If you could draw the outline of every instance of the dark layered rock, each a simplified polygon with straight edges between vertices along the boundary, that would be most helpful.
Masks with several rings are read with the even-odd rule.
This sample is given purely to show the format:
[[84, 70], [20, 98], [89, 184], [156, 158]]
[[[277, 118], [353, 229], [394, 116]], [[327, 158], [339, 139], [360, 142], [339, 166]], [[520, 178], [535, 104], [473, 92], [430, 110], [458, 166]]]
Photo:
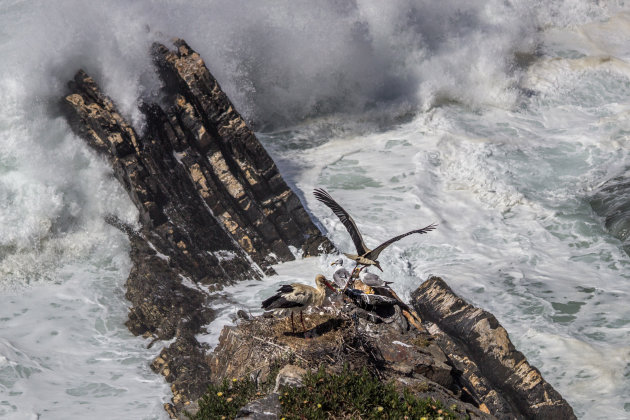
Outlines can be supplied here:
[[164, 82], [164, 106], [144, 103], [140, 107], [146, 118], [144, 132], [141, 136], [117, 110], [114, 104], [85, 72], [79, 71], [69, 84], [70, 92], [63, 102], [65, 113], [73, 130], [111, 163], [114, 175], [122, 184], [139, 211], [139, 229], [125, 225], [113, 217], [108, 221], [130, 235], [133, 267], [128, 279], [126, 296], [131, 304], [127, 326], [135, 334], [162, 340], [175, 339], [153, 363], [153, 367], [173, 383], [174, 405], [198, 398], [209, 382], [209, 370], [202, 347], [194, 337], [215, 317], [209, 306], [212, 291], [242, 279], [255, 279], [274, 272], [271, 264], [294, 259], [294, 251], [307, 256], [333, 250], [332, 246], [312, 222], [297, 196], [286, 184], [273, 161], [224, 93], [197, 53], [180, 40], [173, 51], [157, 43], [152, 50], [154, 61]]
[[195, 280], [208, 284], [227, 283], [244, 278], [252, 278], [260, 275], [251, 262], [268, 274], [274, 273], [271, 264], [294, 259], [290, 246], [310, 256], [332, 248], [313, 223], [298, 198], [283, 180], [275, 164], [209, 72], [200, 56], [182, 41], [177, 41], [178, 50], [174, 52], [159, 44], [153, 47], [155, 61], [173, 104], [166, 110], [155, 104], [143, 104], [141, 108], [146, 116], [146, 130], [142, 137], [122, 118], [112, 103], [85, 72], [79, 71], [70, 85], [71, 93], [65, 101], [68, 118], [74, 130], [94, 148], [107, 156], [119, 181], [123, 184], [139, 210], [144, 233], [157, 250], [171, 259], [171, 264]]
[[469, 304], [455, 294], [443, 280], [437, 277], [432, 277], [421, 285], [412, 295], [412, 304], [424, 319], [433, 323], [428, 329], [448, 356], [450, 363], [458, 372], [459, 380], [470, 392], [479, 403], [485, 405], [491, 413], [502, 419], [576, 419], [571, 407], [551, 385], [545, 381], [538, 370], [529, 364], [524, 355], [515, 349], [506, 331], [492, 314]]
[[[174, 96], [174, 106], [169, 112], [179, 120], [186, 135], [209, 162], [199, 167], [202, 174], [197, 173], [193, 178], [200, 192], [211, 209], [215, 201], [212, 197], [205, 197], [206, 193], [213, 194], [209, 184], [214, 182], [223, 196], [228, 198], [222, 210], [232, 213], [235, 220], [240, 219], [239, 227], [244, 230], [243, 236], [235, 231], [229, 231], [246, 251], [257, 253], [268, 260], [272, 252], [281, 261], [292, 260], [293, 256], [288, 247], [302, 248], [308, 254], [317, 254], [316, 249], [321, 244], [331, 246], [314, 225], [298, 198], [284, 181], [276, 165], [210, 73], [199, 55], [182, 40], [177, 40], [177, 51], [172, 51], [157, 43], [153, 49], [156, 64], [166, 85], [166, 91], [177, 92]], [[184, 144], [176, 148], [177, 153], [184, 153], [188, 150]], [[214, 213], [219, 217], [223, 214], [213, 209]], [[224, 223], [229, 230], [232, 221]]]
[[181, 335], [181, 331], [199, 331], [202, 326], [208, 324], [214, 317], [214, 312], [209, 307], [210, 299], [209, 295], [201, 290], [192, 288], [183, 281], [179, 274], [168, 265], [168, 261], [149, 246], [147, 242], [137, 236], [131, 236], [131, 258], [134, 263], [127, 280], [127, 287], [126, 298], [134, 304], [130, 309], [126, 324], [130, 331], [136, 335], [146, 334], [161, 340], [167, 340]]
[[[446, 355], [427, 331], [415, 329], [407, 323], [399, 311], [388, 320], [377, 324], [352, 315], [352, 311], [335, 312], [331, 314], [312, 314], [304, 317], [308, 330], [304, 333], [292, 333], [288, 319], [256, 317], [250, 320], [242, 320], [239, 325], [224, 327], [217, 347], [209, 357], [212, 381], [219, 384], [225, 378], [250, 378], [261, 384], [267, 383], [274, 371], [279, 369], [274, 392], [281, 386], [300, 386], [300, 376], [308, 370], [316, 370], [323, 364], [329, 372], [340, 373], [346, 365], [352, 370], [360, 370], [366, 368], [383, 381], [393, 382], [400, 391], [406, 389], [421, 398], [431, 398], [441, 401], [448, 407], [455, 406], [461, 418], [482, 419], [496, 418], [474, 405], [470, 397], [460, 386]], [[263, 418], [264, 410], [275, 410], [278, 414], [277, 395], [272, 393], [242, 408], [240, 415], [244, 418]], [[397, 325], [407, 325], [402, 331]]]
[[[469, 418], [575, 418], [570, 407], [512, 345], [507, 334], [492, 315], [471, 306], [458, 297], [440, 279], [430, 278], [414, 294], [413, 306], [427, 322], [421, 325], [420, 317], [394, 294], [380, 300], [385, 304], [394, 299], [397, 303], [386, 308], [361, 295], [354, 296], [360, 307], [350, 305], [334, 315], [312, 315], [308, 321], [312, 328], [305, 334], [287, 334], [288, 324], [284, 320], [242, 317], [241, 325], [224, 328], [217, 349], [210, 356], [195, 338], [214, 317], [211, 307], [213, 291], [239, 280], [255, 278], [274, 273], [272, 264], [293, 259], [295, 250], [307, 256], [333, 250], [331, 244], [314, 225], [299, 200], [283, 180], [274, 162], [238, 113], [196, 52], [180, 39], [174, 51], [158, 44], [152, 48], [155, 63], [164, 82], [163, 105], [141, 104], [147, 122], [142, 135], [138, 134], [87, 74], [80, 70], [70, 84], [70, 93], [64, 100], [66, 114], [73, 129], [112, 164], [114, 176], [121, 182], [139, 211], [139, 227], [126, 225], [112, 216], [108, 221], [129, 234], [133, 267], [128, 278], [126, 295], [131, 303], [127, 325], [134, 334], [172, 341], [151, 364], [172, 383], [173, 400], [165, 407], [171, 416], [181, 415], [183, 409], [193, 407], [209, 383], [227, 378], [250, 376], [263, 383], [277, 364], [300, 364], [304, 369], [315, 369], [324, 361], [333, 372], [345, 366], [368, 367], [374, 374], [420, 396], [438, 399]], [[274, 393], [241, 409], [241, 417], [254, 418], [279, 405]], [[601, 205], [612, 209], [610, 224], [623, 228], [623, 208], [606, 202]]]
[[630, 254], [630, 170], [625, 173], [613, 178], [604, 183], [591, 197], [590, 203], [595, 212], [600, 216], [604, 218], [604, 223], [606, 228], [611, 234], [622, 242], [622, 247], [629, 256]]

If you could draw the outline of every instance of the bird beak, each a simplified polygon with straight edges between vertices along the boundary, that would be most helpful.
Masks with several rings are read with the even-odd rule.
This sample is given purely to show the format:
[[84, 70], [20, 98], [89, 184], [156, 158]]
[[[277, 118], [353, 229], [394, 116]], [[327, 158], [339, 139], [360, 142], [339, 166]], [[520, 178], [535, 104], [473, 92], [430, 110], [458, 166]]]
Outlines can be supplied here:
[[382, 273], [383, 271], [381, 267], [379, 262], [377, 261], [375, 265]]
[[337, 264], [337, 263], [338, 262], [334, 261], [329, 265], [333, 266]]

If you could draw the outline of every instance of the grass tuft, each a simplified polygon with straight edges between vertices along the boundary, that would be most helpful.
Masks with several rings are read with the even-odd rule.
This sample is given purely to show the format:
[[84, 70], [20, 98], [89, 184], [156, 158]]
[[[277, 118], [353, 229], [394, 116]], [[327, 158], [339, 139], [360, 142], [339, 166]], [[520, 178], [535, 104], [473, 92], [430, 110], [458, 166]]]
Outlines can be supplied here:
[[257, 398], [257, 388], [255, 382], [249, 379], [224, 379], [221, 385], [210, 385], [205, 395], [199, 401], [199, 411], [193, 415], [186, 415], [191, 419], [197, 420], [216, 419], [234, 419], [239, 409], [251, 401]]
[[390, 419], [454, 419], [458, 418], [454, 411], [446, 408], [441, 402], [430, 399], [419, 399], [405, 389], [402, 397], [391, 383], [382, 383], [365, 369], [357, 373], [346, 368], [339, 374], [328, 374], [322, 367], [316, 372], [307, 373], [304, 378], [304, 386], [299, 388], [286, 387], [281, 390], [281, 397], [282, 415], [286, 420], [297, 419]]
[[199, 409], [194, 415], [186, 414], [189, 419], [198, 420], [234, 419], [239, 409], [250, 402], [263, 397], [270, 392], [274, 387], [277, 375], [283, 365], [293, 362], [293, 357], [289, 357], [274, 359], [269, 366], [269, 371], [266, 381], [258, 386], [255, 381], [249, 378], [236, 379], [238, 378], [227, 379], [226, 377], [220, 385], [210, 384], [204, 396], [198, 400]]
[[[334, 419], [421, 419], [428, 420], [432, 419], [447, 420], [459, 418], [455, 412], [456, 407], [446, 408], [441, 402], [430, 399], [419, 399], [406, 389], [401, 396], [392, 383], [383, 383], [369, 373], [365, 368], [359, 372], [352, 371], [346, 366], [340, 374], [328, 374], [323, 366], [316, 372], [308, 372], [303, 378], [304, 387], [282, 387], [279, 391], [282, 410], [281, 417], [287, 420], [311, 419], [315, 420]], [[196, 420], [234, 419], [240, 408], [252, 401], [262, 397], [270, 391], [279, 367], [272, 364], [272, 372], [267, 383], [258, 388], [252, 379], [225, 379], [221, 385], [210, 385], [206, 393], [199, 401], [199, 411], [188, 418]]]

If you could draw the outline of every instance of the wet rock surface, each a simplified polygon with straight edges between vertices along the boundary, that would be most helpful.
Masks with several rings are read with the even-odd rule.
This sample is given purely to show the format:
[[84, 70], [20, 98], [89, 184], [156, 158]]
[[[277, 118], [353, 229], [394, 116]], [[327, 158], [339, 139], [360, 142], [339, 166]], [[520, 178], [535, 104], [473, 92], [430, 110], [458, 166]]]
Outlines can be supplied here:
[[524, 355], [515, 349], [506, 331], [492, 314], [469, 304], [454, 293], [444, 281], [437, 277], [432, 277], [422, 284], [412, 295], [412, 304], [424, 319], [431, 322], [428, 329], [441, 347], [449, 357], [449, 364], [457, 370], [460, 382], [480, 404], [484, 404], [490, 412], [501, 418], [572, 419], [576, 418], [571, 407], [551, 385], [547, 383], [536, 368], [530, 365]]
[[630, 196], [630, 170], [626, 170], [626, 172], [605, 182], [596, 191], [591, 197], [590, 202], [592, 208], [598, 215], [604, 218], [604, 223], [605, 227], [611, 234], [622, 242], [621, 246], [628, 255], [630, 255], [630, 202], [627, 197]]
[[286, 184], [273, 161], [224, 93], [197, 53], [181, 40], [176, 40], [175, 51], [157, 43], [152, 50], [154, 61], [164, 83], [164, 97], [160, 105], [143, 103], [140, 107], [146, 118], [143, 135], [137, 133], [88, 74], [80, 70], [69, 84], [70, 92], [63, 101], [64, 113], [74, 131], [110, 162], [114, 175], [124, 187], [139, 211], [139, 227], [126, 225], [114, 217], [107, 221], [129, 234], [133, 267], [128, 279], [126, 296], [132, 304], [126, 326], [135, 334], [162, 340], [174, 340], [153, 363], [154, 369], [162, 373], [173, 385], [175, 407], [198, 397], [208, 383], [208, 367], [204, 362], [204, 350], [194, 337], [215, 317], [209, 306], [213, 291], [240, 280], [261, 278], [265, 274], [275, 274], [271, 264], [295, 259], [294, 252], [307, 256], [330, 251], [334, 248], [312, 222], [297, 196]]

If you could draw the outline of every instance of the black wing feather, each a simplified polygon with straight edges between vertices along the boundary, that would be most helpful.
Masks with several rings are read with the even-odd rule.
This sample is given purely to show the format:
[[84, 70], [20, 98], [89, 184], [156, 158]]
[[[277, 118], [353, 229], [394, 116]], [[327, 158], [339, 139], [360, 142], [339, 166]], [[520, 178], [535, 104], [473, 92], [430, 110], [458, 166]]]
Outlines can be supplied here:
[[352, 218], [347, 211], [344, 210], [332, 197], [328, 192], [323, 189], [315, 189], [314, 194], [317, 200], [323, 203], [329, 207], [340, 220], [350, 234], [358, 254], [361, 255], [365, 254], [368, 250], [364, 242], [361, 234]]
[[292, 285], [288, 284], [287, 285], [283, 285], [278, 289], [276, 294], [263, 301], [261, 307], [263, 309], [286, 308], [292, 306], [286, 306], [288, 301], [282, 296], [287, 293], [292, 293], [294, 289]]
[[393, 243], [407, 236], [415, 233], [422, 234], [426, 233], [433, 230], [437, 228], [437, 224], [433, 223], [433, 224], [427, 226], [423, 228], [411, 231], [394, 237], [383, 243], [367, 254], [366, 257], [372, 260], [376, 260], [382, 251], [387, 247]]
[[275, 295], [262, 302], [262, 308], [266, 310], [277, 309], [284, 309], [289, 308], [300, 307], [304, 306], [301, 303], [285, 299], [282, 295]]
[[355, 289], [351, 288], [347, 288], [344, 293], [352, 300], [354, 304], [361, 308], [369, 311], [379, 306], [390, 306], [398, 304], [398, 301], [394, 298], [387, 296], [378, 295], [374, 294], [367, 294], [360, 290]]
[[283, 285], [277, 290], [278, 294], [292, 293], [294, 289], [294, 287], [290, 284], [285, 284], [287, 285]]

